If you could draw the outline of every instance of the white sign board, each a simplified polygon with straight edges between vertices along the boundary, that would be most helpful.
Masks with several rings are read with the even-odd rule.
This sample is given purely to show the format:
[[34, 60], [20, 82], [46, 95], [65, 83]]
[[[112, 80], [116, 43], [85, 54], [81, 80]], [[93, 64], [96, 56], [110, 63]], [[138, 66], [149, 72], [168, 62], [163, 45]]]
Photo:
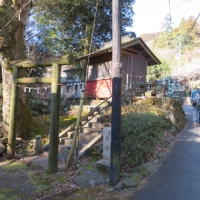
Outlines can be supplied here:
[[110, 154], [111, 138], [111, 127], [105, 127], [103, 130], [103, 161], [109, 165], [110, 165]]

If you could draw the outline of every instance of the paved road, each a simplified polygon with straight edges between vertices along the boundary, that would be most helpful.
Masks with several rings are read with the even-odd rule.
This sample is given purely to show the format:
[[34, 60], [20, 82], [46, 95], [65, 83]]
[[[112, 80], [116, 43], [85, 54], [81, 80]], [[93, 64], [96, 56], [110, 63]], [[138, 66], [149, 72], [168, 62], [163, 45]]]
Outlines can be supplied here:
[[137, 192], [137, 194], [130, 200], [200, 200], [200, 127], [194, 128], [192, 125], [192, 106], [184, 106], [184, 110], [186, 114], [189, 123], [185, 130], [182, 131], [178, 136], [176, 140], [171, 153], [167, 156], [158, 170], [149, 180], [146, 186]]

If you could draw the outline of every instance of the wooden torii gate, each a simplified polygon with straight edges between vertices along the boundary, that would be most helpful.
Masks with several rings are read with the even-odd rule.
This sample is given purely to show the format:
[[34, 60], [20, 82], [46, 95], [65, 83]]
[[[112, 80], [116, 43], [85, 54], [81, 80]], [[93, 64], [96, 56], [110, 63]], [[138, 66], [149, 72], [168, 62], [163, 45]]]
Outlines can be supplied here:
[[[51, 57], [45, 58], [41, 60], [34, 60], [14, 61], [3, 63], [6, 70], [12, 69], [13, 71], [12, 90], [11, 94], [10, 117], [9, 125], [8, 144], [7, 152], [9, 158], [14, 158], [15, 154], [16, 129], [17, 106], [18, 104], [18, 84], [25, 84], [46, 83], [51, 84], [51, 106], [50, 129], [50, 139], [49, 146], [48, 169], [49, 173], [56, 173], [58, 170], [58, 154], [59, 132], [59, 116], [60, 104], [61, 82], [61, 65], [69, 65], [73, 63], [73, 57], [68, 55], [66, 56], [61, 56]], [[47, 77], [19, 78], [18, 73], [19, 69], [26, 68], [49, 67], [47, 66], [52, 66], [52, 77]]]

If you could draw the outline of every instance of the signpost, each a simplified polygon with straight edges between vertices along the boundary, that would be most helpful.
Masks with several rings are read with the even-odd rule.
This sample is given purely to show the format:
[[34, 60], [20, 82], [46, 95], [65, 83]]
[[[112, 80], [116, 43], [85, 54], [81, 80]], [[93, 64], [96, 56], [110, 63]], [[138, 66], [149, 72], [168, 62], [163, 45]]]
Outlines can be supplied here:
[[115, 186], [120, 180], [120, 169], [121, 165], [120, 158], [120, 143], [121, 121], [121, 33], [120, 24], [121, 26], [120, 19], [120, 0], [112, 0], [112, 45], [113, 43], [112, 50], [112, 118], [111, 139], [111, 146], [110, 159], [111, 157], [110, 166], [110, 184], [111, 186]]

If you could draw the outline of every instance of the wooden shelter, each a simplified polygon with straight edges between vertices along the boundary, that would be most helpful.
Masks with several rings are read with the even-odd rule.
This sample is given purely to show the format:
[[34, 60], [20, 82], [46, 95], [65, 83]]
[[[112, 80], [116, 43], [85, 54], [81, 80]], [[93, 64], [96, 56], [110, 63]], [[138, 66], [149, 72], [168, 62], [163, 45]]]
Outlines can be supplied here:
[[[128, 81], [134, 83], [135, 87], [137, 87], [138, 83], [146, 81], [147, 69], [146, 67], [162, 63], [158, 59], [144, 42], [141, 38], [132, 38], [132, 34], [122, 37], [122, 43], [121, 47], [122, 57], [121, 64], [122, 62], [122, 68], [121, 87], [127, 83], [127, 73], [129, 78]], [[109, 98], [112, 94], [112, 41], [104, 43], [103, 47], [97, 51], [90, 54], [89, 67], [87, 71], [86, 90], [86, 96], [96, 98]], [[75, 61], [80, 61], [88, 58], [89, 54], [84, 56], [76, 59]]]

